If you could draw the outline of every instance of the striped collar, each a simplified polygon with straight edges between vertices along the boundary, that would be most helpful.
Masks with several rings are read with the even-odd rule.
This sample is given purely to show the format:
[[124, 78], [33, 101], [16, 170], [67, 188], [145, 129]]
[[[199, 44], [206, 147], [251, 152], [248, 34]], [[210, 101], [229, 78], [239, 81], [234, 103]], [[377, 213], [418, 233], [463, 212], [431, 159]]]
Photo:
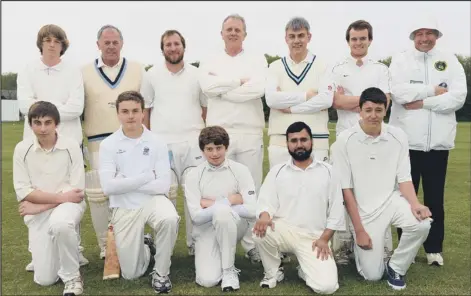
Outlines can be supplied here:
[[299, 76], [294, 74], [291, 70], [288, 64], [288, 62], [294, 64], [294, 61], [289, 57], [283, 57], [281, 60], [288, 76], [298, 85], [303, 81], [310, 69], [316, 58], [316, 55], [314, 55], [309, 52], [308, 51], [308, 55], [307, 55], [305, 60], [300, 63], [302, 63], [306, 61], [309, 57], [309, 63], [308, 61], [305, 67]]
[[[114, 81], [113, 81], [104, 73], [103, 68], [104, 64], [101, 58], [97, 58], [94, 64], [99, 76], [103, 79], [103, 80], [111, 89], [115, 89], [119, 84], [122, 79], [122, 78], [127, 67], [127, 60], [124, 58], [122, 58], [122, 63], [119, 72]], [[119, 61], [118, 64], [113, 67], [117, 67], [120, 63]]]

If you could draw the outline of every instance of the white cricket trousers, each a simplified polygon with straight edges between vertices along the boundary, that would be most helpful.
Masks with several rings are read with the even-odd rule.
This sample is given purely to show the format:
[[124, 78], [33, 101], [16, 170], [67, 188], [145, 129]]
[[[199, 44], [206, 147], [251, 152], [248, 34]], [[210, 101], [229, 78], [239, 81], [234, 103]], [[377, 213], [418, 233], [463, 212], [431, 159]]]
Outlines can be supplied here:
[[45, 286], [51, 285], [55, 283], [60, 279], [64, 282], [80, 276], [79, 267], [79, 235], [76, 226], [80, 224], [81, 220], [86, 209], [86, 201], [79, 203], [63, 203], [54, 208], [38, 214], [25, 216], [24, 221], [28, 228], [28, 233], [34, 268], [34, 282], [40, 285]]
[[178, 233], [178, 224], [180, 219], [173, 204], [168, 200], [166, 196], [158, 195], [150, 199], [141, 208], [137, 209], [112, 208], [110, 221], [113, 226], [115, 237], [117, 252], [123, 278], [128, 279], [135, 279], [143, 275], [147, 269], [150, 261], [150, 250], [148, 246], [144, 244], [144, 228], [147, 223], [154, 231], [154, 240], [156, 249], [154, 270], [161, 276], [165, 276], [169, 274], [171, 263], [171, 258]]
[[230, 206], [222, 205], [215, 210], [212, 221], [200, 226], [194, 227], [195, 251], [195, 261], [196, 283], [204, 287], [212, 287], [218, 284], [222, 277], [223, 270], [234, 266], [237, 243], [240, 241], [247, 231], [251, 229], [248, 221], [231, 210]]
[[[169, 198], [176, 207], [177, 205], [177, 193], [178, 187], [180, 184], [184, 195], [185, 189], [185, 179], [190, 170], [202, 163], [204, 161], [204, 157], [198, 145], [198, 137], [184, 142], [168, 144], [169, 155], [172, 172], [172, 181], [169, 193]], [[189, 214], [186, 202], [186, 198], [183, 196], [184, 209], [186, 236], [186, 244], [188, 248], [194, 243], [192, 237], [192, 225], [191, 218]]]
[[338, 279], [337, 267], [333, 258], [329, 256], [329, 259], [323, 261], [317, 258], [317, 249], [313, 250], [312, 247], [313, 243], [318, 237], [307, 233], [303, 230], [288, 224], [281, 219], [274, 219], [274, 231], [269, 227], [264, 238], [259, 238], [254, 234], [253, 236], [259, 250], [264, 270], [268, 277], [274, 277], [281, 263], [280, 252], [295, 254], [302, 269], [306, 276], [306, 283], [315, 293], [328, 294], [334, 293], [339, 288]]
[[[226, 155], [227, 157], [248, 167], [254, 181], [256, 191], [258, 196], [262, 181], [263, 175], [263, 135], [245, 134], [229, 134], [230, 144]], [[252, 237], [252, 229], [255, 222], [254, 220], [247, 231], [242, 240], [242, 245], [246, 253], [247, 252], [256, 247]]]
[[404, 229], [398, 246], [394, 251], [389, 263], [392, 269], [401, 275], [405, 275], [417, 253], [420, 247], [427, 237], [429, 232], [431, 223], [429, 219], [418, 221], [412, 213], [410, 205], [404, 197], [397, 192], [392, 197], [390, 203], [380, 215], [370, 221], [362, 222], [363, 226], [371, 239], [373, 248], [370, 250], [362, 250], [356, 243], [356, 235], [354, 234], [355, 243], [354, 250], [357, 269], [360, 274], [367, 280], [376, 281], [381, 279], [385, 271], [385, 263], [383, 259], [385, 236], [391, 224], [395, 227]]

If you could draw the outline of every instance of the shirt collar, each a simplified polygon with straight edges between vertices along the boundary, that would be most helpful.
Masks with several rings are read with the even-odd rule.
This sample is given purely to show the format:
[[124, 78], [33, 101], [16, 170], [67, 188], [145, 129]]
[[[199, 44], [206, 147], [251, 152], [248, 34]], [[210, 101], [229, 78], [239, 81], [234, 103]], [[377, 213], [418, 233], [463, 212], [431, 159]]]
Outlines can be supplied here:
[[381, 124], [381, 131], [379, 136], [375, 138], [369, 135], [364, 132], [360, 125], [360, 121], [358, 121], [355, 126], [355, 128], [360, 135], [360, 140], [361, 142], [365, 142], [369, 139], [374, 139], [371, 141], [376, 142], [381, 140], [385, 141], [388, 141], [387, 134], [387, 127], [383, 121]]
[[292, 59], [290, 55], [287, 55], [287, 59], [290, 63], [291, 65], [302, 64], [306, 64], [311, 63], [314, 55], [308, 49], [308, 52], [306, 56], [301, 62], [297, 63], [293, 60]]
[[317, 165], [320, 163], [311, 155], [311, 159], [313, 160], [311, 164], [304, 170], [298, 167], [294, 164], [294, 161], [292, 157], [287, 162], [288, 167], [289, 167], [294, 170], [301, 171], [306, 171], [310, 169], [312, 169]]
[[229, 162], [227, 158], [226, 158], [222, 164], [218, 166], [215, 166], [211, 165], [206, 159], [206, 167], [211, 171], [216, 171], [229, 168]]
[[[350, 53], [347, 57], [347, 62], [352, 63], [355, 65], [356, 65], [356, 64], [358, 60], [359, 59], [354, 58]], [[368, 64], [371, 60], [369, 55], [368, 54], [362, 58], [361, 59], [363, 63], [363, 65], [364, 65]]]
[[183, 62], [183, 68], [179, 71], [175, 73], [174, 73], [168, 70], [168, 69], [165, 63], [163, 63], [163, 65], [164, 69], [168, 72], [173, 76], [178, 76], [184, 72], [187, 66], [187, 63], [185, 62]]
[[[60, 134], [56, 132], [57, 140], [54, 146], [50, 152], [54, 151], [57, 149], [65, 150], [68, 148], [64, 139]], [[33, 146], [32, 148], [36, 151], [46, 151], [46, 150], [42, 148], [36, 136], [34, 136], [33, 139]]]
[[117, 132], [117, 133], [119, 140], [140, 140], [141, 142], [145, 142], [149, 141], [149, 136], [151, 132], [143, 125], [143, 132], [139, 138], [133, 139], [130, 138], [126, 136], [125, 135], [122, 129], [122, 125], [121, 125]]
[[245, 52], [244, 48], [242, 48], [242, 50], [235, 56], [231, 56], [227, 53], [225, 49], [224, 50], [224, 54], [229, 57], [234, 58], [238, 57], [244, 54]]
[[98, 59], [98, 62], [97, 67], [99, 68], [103, 67], [114, 68], [120, 68], [123, 62], [123, 58], [121, 55], [120, 58], [117, 64], [113, 66], [110, 66], [112, 67], [106, 65], [103, 61], [102, 57], [101, 55]]
[[47, 66], [43, 61], [41, 57], [39, 60], [38, 67], [38, 69], [43, 70], [53, 70], [60, 71], [63, 67], [63, 63], [62, 58], [58, 64], [51, 67]]

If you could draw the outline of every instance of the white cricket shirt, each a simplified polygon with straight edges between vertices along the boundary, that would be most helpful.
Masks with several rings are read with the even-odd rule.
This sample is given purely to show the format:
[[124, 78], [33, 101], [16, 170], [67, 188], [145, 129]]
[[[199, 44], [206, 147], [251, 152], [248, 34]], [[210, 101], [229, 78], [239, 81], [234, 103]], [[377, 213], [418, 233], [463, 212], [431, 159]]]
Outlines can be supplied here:
[[144, 95], [146, 108], [151, 108], [150, 127], [151, 131], [155, 133], [165, 140], [167, 144], [193, 140], [198, 137], [200, 132], [205, 126], [202, 116], [202, 107], [207, 107], [207, 98], [202, 92], [198, 80], [198, 69], [192, 65], [185, 63], [184, 68], [179, 72], [174, 74], [168, 70], [165, 64], [156, 65], [150, 69], [146, 74], [146, 78], [141, 87], [141, 94]]
[[13, 183], [18, 202], [22, 200], [36, 189], [40, 190], [44, 192], [53, 193], [65, 192], [74, 189], [79, 189], [84, 190], [85, 184], [85, 173], [82, 153], [79, 146], [74, 139], [58, 134], [56, 144], [52, 150], [47, 151], [40, 146], [36, 136], [23, 140], [16, 145], [13, 156]]
[[63, 60], [58, 64], [52, 67], [49, 67], [43, 63], [41, 59], [37, 59], [26, 66], [23, 70], [18, 73], [17, 82], [17, 95], [20, 112], [25, 115], [25, 122], [24, 126], [23, 139], [35, 137], [28, 123], [27, 115], [30, 107], [35, 101], [47, 101], [53, 103], [58, 109], [60, 116], [60, 123], [58, 126], [58, 132], [71, 137], [77, 141], [80, 146], [83, 137], [80, 117], [83, 112], [84, 106], [84, 89], [81, 69]]
[[132, 139], [125, 136], [122, 130], [122, 127], [100, 143], [99, 160], [99, 169], [100, 181], [104, 194], [108, 196], [110, 201], [110, 208], [119, 208], [134, 209], [141, 208], [146, 201], [156, 195], [167, 195], [169, 190], [171, 181], [170, 168], [167, 145], [157, 136], [143, 126], [144, 131], [140, 138], [136, 139]]
[[257, 205], [256, 216], [258, 217], [263, 212], [268, 212], [271, 218], [275, 220], [275, 232], [276, 230], [276, 219], [280, 219], [293, 226], [303, 230], [312, 235], [319, 237], [326, 228], [334, 230], [345, 230], [345, 225], [343, 199], [339, 178], [333, 174], [332, 168], [329, 164], [315, 160], [304, 170], [294, 165], [292, 158], [288, 162], [276, 165], [268, 173], [260, 190]]
[[411, 181], [409, 151], [407, 136], [401, 129], [382, 123], [381, 133], [378, 137], [374, 138], [365, 133], [358, 122], [355, 126], [341, 133], [332, 147], [334, 163], [334, 170], [339, 172], [341, 176], [342, 189], [352, 188], [357, 202], [360, 216], [364, 220], [373, 219], [382, 213], [383, 209], [388, 205], [396, 189], [397, 183], [402, 183], [407, 181]]
[[[229, 195], [238, 193], [242, 195], [243, 200], [243, 204], [231, 206], [232, 210], [242, 218], [251, 219], [255, 219], [255, 210], [256, 194], [254, 182], [249, 170], [245, 165], [226, 158], [223, 164], [217, 167], [213, 166], [206, 161], [202, 163], [188, 173], [185, 184], [185, 196], [188, 208], [193, 224], [197, 227], [211, 222], [213, 213], [216, 208], [221, 205], [231, 205], [227, 199]], [[204, 209], [199, 205], [202, 198], [212, 199], [216, 201], [212, 206]]]
[[[376, 87], [382, 90], [385, 94], [390, 93], [390, 76], [388, 67], [384, 64], [373, 60], [367, 56], [362, 59], [363, 65], [360, 67], [356, 65], [357, 60], [350, 55], [346, 59], [336, 64], [332, 69], [332, 77], [334, 81], [335, 89], [339, 86], [343, 87], [347, 96], [360, 96], [363, 91], [370, 87]], [[339, 135], [343, 131], [355, 125], [360, 118], [359, 113], [347, 110], [337, 109], [338, 119], [336, 126], [336, 135]]]

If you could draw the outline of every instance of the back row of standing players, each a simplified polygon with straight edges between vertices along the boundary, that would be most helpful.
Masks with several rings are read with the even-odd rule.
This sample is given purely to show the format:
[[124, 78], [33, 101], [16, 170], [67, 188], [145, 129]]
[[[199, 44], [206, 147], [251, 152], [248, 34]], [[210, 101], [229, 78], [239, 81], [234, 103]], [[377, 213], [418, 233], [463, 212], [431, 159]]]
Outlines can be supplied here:
[[[351, 49], [350, 56], [328, 69], [322, 59], [309, 51], [307, 46], [311, 39], [310, 26], [304, 18], [292, 18], [286, 26], [285, 38], [290, 54], [272, 63], [267, 71], [267, 62], [264, 56], [255, 56], [243, 50], [243, 42], [247, 34], [244, 18], [238, 15], [232, 15], [223, 20], [221, 32], [226, 50], [200, 63], [199, 70], [184, 61], [185, 39], [177, 30], [166, 31], [161, 38], [161, 49], [166, 61], [163, 65], [156, 65], [146, 72], [141, 64], [128, 60], [120, 55], [123, 44], [123, 36], [118, 28], [108, 25], [101, 28], [97, 36], [97, 45], [103, 55], [81, 70], [60, 59], [69, 46], [65, 31], [54, 25], [44, 26], [38, 34], [37, 45], [43, 57], [31, 63], [18, 75], [18, 97], [21, 113], [27, 114], [29, 107], [37, 100], [51, 101], [58, 107], [61, 118], [59, 133], [71, 135], [81, 144], [83, 143], [80, 116], [84, 113], [84, 130], [89, 144], [84, 150], [92, 169], [87, 178], [86, 190], [94, 228], [97, 235], [101, 259], [105, 256], [109, 206], [108, 198], [97, 185], [99, 162], [98, 158], [100, 143], [119, 128], [114, 105], [119, 94], [130, 90], [139, 91], [144, 96], [146, 109], [145, 126], [167, 142], [172, 170], [172, 182], [168, 198], [176, 205], [178, 185], [184, 186], [186, 176], [191, 169], [204, 161], [198, 142], [199, 133], [206, 126], [220, 125], [229, 133], [231, 143], [227, 156], [249, 168], [258, 192], [262, 182], [263, 142], [264, 115], [261, 98], [264, 94], [270, 108], [268, 156], [271, 168], [290, 159], [286, 146], [285, 130], [295, 121], [306, 122], [312, 131], [314, 158], [327, 162], [329, 154], [328, 108], [333, 107], [337, 109], [339, 119], [336, 128], [337, 135], [355, 125], [359, 119], [359, 94], [368, 87], [379, 87], [392, 101], [391, 124], [401, 128], [408, 134], [413, 183], [417, 192], [422, 177], [426, 205], [431, 209], [434, 220], [430, 234], [424, 245], [429, 261], [444, 264], [441, 254], [444, 235], [443, 197], [448, 151], [453, 148], [456, 131], [455, 111], [463, 106], [466, 95], [466, 84], [463, 69], [454, 55], [441, 52], [434, 48], [436, 40], [443, 35], [433, 21], [427, 20], [412, 29], [409, 38], [414, 41], [415, 48], [393, 57], [390, 68], [367, 57], [368, 49], [373, 39], [373, 29], [367, 21], [355, 21], [346, 29], [346, 40]], [[254, 262], [261, 261], [249, 227], [242, 241], [246, 256]], [[194, 254], [194, 242], [192, 236], [192, 224], [185, 204], [187, 246], [190, 254]], [[346, 231], [337, 241], [347, 241], [336, 245], [348, 245], [352, 236]], [[392, 250], [391, 234], [385, 239], [388, 252]], [[29, 125], [25, 123], [24, 138], [32, 135]], [[81, 254], [81, 265], [88, 261]]]

